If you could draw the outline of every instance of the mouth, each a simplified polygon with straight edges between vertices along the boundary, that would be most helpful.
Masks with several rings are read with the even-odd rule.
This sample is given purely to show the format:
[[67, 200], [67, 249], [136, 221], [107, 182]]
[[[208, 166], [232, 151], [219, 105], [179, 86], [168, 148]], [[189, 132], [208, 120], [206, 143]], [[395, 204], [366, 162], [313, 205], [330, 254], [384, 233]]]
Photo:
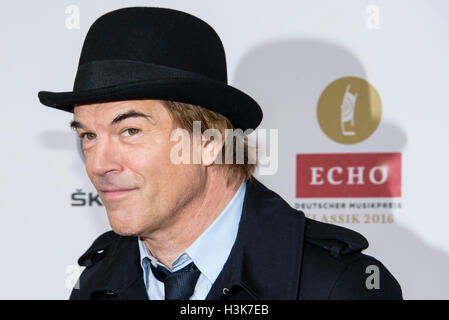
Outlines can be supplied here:
[[123, 198], [127, 196], [133, 191], [137, 189], [138, 188], [133, 188], [135, 189], [122, 189], [106, 190], [102, 190], [101, 192], [103, 195], [104, 199], [110, 200], [115, 199], [119, 199]]

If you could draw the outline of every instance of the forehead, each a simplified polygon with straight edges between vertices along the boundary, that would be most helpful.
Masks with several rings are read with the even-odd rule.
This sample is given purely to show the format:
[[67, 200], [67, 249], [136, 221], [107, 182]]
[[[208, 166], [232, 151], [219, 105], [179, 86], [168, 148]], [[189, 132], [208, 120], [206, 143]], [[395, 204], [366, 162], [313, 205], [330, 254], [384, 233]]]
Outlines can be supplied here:
[[[97, 103], [78, 105], [74, 108], [74, 115], [71, 127], [76, 128], [82, 128], [93, 125], [104, 126], [113, 125], [123, 120], [131, 118], [132, 119], [147, 118], [151, 123], [160, 127], [171, 127], [173, 123], [172, 117], [162, 100], [127, 100], [125, 101], [120, 101]], [[141, 117], [135, 115], [139, 114]]]
[[83, 120], [87, 121], [91, 120], [100, 121], [109, 121], [116, 116], [126, 111], [132, 110], [150, 114], [152, 116], [162, 117], [168, 114], [168, 112], [161, 101], [157, 100], [127, 100], [123, 101], [120, 101], [97, 103], [84, 104], [75, 106], [74, 111], [74, 120]]

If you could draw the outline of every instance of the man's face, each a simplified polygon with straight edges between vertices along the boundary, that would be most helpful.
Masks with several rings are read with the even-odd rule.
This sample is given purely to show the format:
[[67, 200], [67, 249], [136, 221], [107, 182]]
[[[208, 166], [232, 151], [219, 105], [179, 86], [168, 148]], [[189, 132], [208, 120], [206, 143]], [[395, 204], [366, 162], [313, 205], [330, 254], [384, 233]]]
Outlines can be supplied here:
[[74, 110], [74, 122], [78, 133], [82, 139], [88, 176], [97, 190], [105, 206], [111, 226], [117, 233], [124, 235], [143, 235], [168, 226], [175, 221], [181, 210], [203, 187], [205, 176], [200, 165], [174, 164], [170, 161], [170, 151], [175, 142], [170, 142], [170, 135], [173, 128], [173, 121], [167, 109], [157, 100], [135, 100], [82, 105], [76, 106]]

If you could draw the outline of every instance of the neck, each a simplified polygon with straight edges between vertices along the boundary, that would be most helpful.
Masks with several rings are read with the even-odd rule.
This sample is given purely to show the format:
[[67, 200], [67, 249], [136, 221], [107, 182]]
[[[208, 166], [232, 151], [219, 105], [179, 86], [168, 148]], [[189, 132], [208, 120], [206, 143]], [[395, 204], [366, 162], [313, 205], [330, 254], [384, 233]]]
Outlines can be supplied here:
[[241, 184], [241, 181], [237, 181], [226, 186], [226, 177], [222, 170], [209, 175], [206, 180], [205, 186], [200, 194], [187, 205], [182, 210], [177, 216], [177, 220], [170, 224], [170, 227], [154, 232], [150, 235], [141, 237], [151, 254], [171, 270], [174, 260], [183, 252], [211, 225], [224, 209], [233, 197]]

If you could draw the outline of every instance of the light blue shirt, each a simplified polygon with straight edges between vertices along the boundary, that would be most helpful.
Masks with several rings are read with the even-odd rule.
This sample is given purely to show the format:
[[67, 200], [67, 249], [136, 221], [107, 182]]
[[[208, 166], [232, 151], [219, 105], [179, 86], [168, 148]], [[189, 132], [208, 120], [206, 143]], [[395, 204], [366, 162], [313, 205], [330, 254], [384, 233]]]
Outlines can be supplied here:
[[[191, 246], [176, 258], [172, 265], [172, 272], [178, 271], [192, 262], [194, 263], [201, 272], [190, 300], [204, 300], [209, 292], [213, 284], [220, 273], [228, 257], [236, 239], [243, 206], [246, 184], [244, 180], [236, 193], [225, 208], [210, 226], [193, 242]], [[149, 263], [167, 268], [151, 255], [144, 242], [139, 237], [138, 241], [144, 281], [149, 299], [154, 300], [164, 300], [164, 284], [155, 278], [150, 268]]]

